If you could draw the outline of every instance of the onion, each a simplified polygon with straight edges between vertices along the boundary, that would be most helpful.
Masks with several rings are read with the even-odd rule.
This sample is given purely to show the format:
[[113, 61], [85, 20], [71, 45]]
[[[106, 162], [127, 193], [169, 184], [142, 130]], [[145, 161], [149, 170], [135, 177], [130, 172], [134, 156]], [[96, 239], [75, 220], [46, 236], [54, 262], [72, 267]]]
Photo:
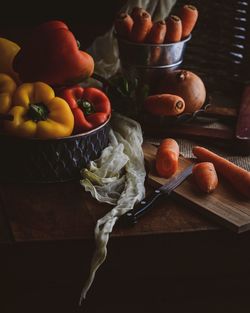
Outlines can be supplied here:
[[185, 108], [184, 113], [192, 113], [200, 109], [203, 105], [205, 101], [206, 97], [206, 90], [203, 82], [199, 76], [190, 71], [184, 70], [176, 70], [169, 73], [166, 78], [163, 85], [161, 85], [160, 90], [161, 93], [169, 93], [177, 95], [181, 97], [185, 102]]

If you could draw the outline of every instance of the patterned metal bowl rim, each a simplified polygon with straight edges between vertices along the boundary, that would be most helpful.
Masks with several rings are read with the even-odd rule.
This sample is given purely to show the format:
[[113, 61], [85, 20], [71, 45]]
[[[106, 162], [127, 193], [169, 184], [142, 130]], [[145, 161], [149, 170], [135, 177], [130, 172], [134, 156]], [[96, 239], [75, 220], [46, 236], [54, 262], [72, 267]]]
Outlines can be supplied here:
[[192, 35], [193, 34], [191, 34], [182, 40], [178, 41], [179, 42], [167, 43], [161, 44], [143, 43], [138, 43], [126, 40], [121, 38], [114, 32], [114, 36], [121, 42], [126, 43], [128, 45], [134, 46], [147, 47], [168, 47], [187, 42], [191, 39]]
[[1, 133], [1, 136], [4, 137], [21, 141], [30, 142], [49, 142], [68, 141], [73, 140], [80, 137], [84, 137], [92, 134], [98, 131], [106, 125], [108, 124], [111, 118], [111, 114], [109, 117], [104, 123], [97, 127], [87, 132], [73, 135], [65, 137], [61, 137], [50, 139], [32, 138], [27, 138], [17, 137], [11, 136], [7, 134]]

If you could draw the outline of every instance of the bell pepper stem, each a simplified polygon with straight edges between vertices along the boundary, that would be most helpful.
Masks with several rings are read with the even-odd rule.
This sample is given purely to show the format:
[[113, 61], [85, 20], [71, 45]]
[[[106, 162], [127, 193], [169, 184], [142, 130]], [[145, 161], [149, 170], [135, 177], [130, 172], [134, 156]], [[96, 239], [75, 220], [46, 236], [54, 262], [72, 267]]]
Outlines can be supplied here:
[[39, 104], [31, 104], [29, 108], [28, 113], [29, 118], [36, 122], [44, 120], [46, 120], [48, 116], [49, 112], [48, 108], [42, 103], [37, 103]]
[[80, 108], [84, 113], [86, 115], [92, 114], [94, 111], [93, 105], [89, 102], [85, 100], [81, 99], [80, 98], [77, 102], [77, 103]]

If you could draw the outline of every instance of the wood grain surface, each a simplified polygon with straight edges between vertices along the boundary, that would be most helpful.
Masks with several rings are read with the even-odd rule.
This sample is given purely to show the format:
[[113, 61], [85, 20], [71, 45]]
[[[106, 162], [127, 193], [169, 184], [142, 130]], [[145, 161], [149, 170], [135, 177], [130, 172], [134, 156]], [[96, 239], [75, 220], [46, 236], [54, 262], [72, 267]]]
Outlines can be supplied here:
[[[10, 226], [13, 238], [17, 242], [29, 242], [63, 240], [93, 240], [94, 236], [94, 228], [97, 220], [106, 214], [113, 207], [107, 204], [100, 203], [96, 200], [80, 186], [79, 181], [74, 182], [51, 184], [0, 184], [1, 211], [2, 209]], [[117, 225], [112, 233], [112, 237], [131, 237], [152, 234], [164, 234], [192, 232], [218, 229], [218, 227], [204, 217], [172, 199], [168, 199], [168, 201], [160, 201], [151, 212], [144, 217], [138, 224], [130, 228], [125, 228]], [[0, 242], [3, 242], [6, 237], [6, 220], [2, 232], [0, 222]], [[151, 192], [150, 186], [146, 191]]]
[[[191, 176], [173, 191], [174, 196], [193, 208], [198, 210], [198, 211], [232, 230], [239, 233], [250, 230], [250, 201], [237, 194], [225, 181], [220, 178], [220, 182], [218, 187], [212, 194], [205, 194], [198, 189]], [[145, 143], [143, 148], [146, 162], [149, 166], [148, 182], [152, 185], [156, 187], [160, 186], [166, 183], [168, 180], [158, 176], [154, 168], [154, 162], [157, 148], [152, 145]], [[181, 171], [193, 162], [180, 156], [179, 163], [178, 173]]]

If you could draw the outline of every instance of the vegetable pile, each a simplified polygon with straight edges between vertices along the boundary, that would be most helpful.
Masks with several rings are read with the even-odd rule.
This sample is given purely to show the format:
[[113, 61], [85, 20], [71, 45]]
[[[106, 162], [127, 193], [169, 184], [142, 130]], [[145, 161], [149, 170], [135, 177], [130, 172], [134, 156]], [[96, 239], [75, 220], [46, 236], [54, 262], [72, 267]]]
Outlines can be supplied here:
[[56, 20], [44, 23], [33, 30], [29, 39], [21, 48], [15, 43], [0, 37], [0, 50], [1, 54], [0, 67], [0, 105], [1, 131], [12, 136], [46, 139], [64, 137], [92, 130], [107, 121], [111, 113], [111, 105], [109, 99], [103, 91], [96, 88], [82, 88], [79, 84], [90, 77], [94, 70], [94, 60], [88, 53], [79, 49], [79, 44], [73, 34], [65, 23]]
[[212, 162], [217, 172], [222, 176], [241, 194], [250, 199], [250, 172], [240, 167], [218, 155], [207, 149], [203, 147], [197, 146], [193, 148], [193, 153], [197, 158], [201, 162]]
[[165, 93], [178, 95], [185, 103], [185, 107], [182, 112], [187, 113], [192, 113], [200, 109], [203, 105], [205, 101], [206, 97], [206, 89], [204, 84], [200, 77], [191, 71], [179, 69], [168, 73], [165, 80], [164, 79], [160, 82], [158, 91], [160, 94]]
[[198, 18], [198, 11], [196, 7], [192, 5], [184, 5], [179, 11], [176, 15], [170, 15], [166, 20], [162, 20], [153, 22], [150, 14], [145, 10], [139, 7], [134, 7], [130, 14], [126, 13], [119, 13], [115, 21], [115, 28], [116, 32], [119, 37], [133, 42], [140, 43], [147, 43], [158, 44], [179, 42], [179, 41], [188, 37], [191, 33], [195, 25]]
[[[181, 6], [175, 14], [171, 14], [164, 20], [152, 21], [151, 15], [145, 10], [139, 7], [134, 7], [130, 13], [119, 13], [115, 20], [114, 25], [117, 37], [120, 39], [136, 43], [135, 49], [141, 45], [147, 45], [150, 52], [150, 65], [160, 65], [156, 62], [162, 58], [161, 51], [165, 51], [160, 48], [165, 44], [175, 45], [189, 37], [196, 24], [198, 17], [198, 11], [196, 7], [189, 4]], [[148, 98], [143, 99], [141, 107], [146, 114], [162, 117], [167, 116], [177, 116], [183, 113], [193, 113], [201, 109], [205, 102], [206, 98], [206, 88], [201, 78], [196, 74], [187, 70], [178, 69], [178, 70], [167, 71], [163, 74], [159, 71], [159, 78], [148, 82], [149, 88]], [[144, 85], [143, 81], [140, 85]]]
[[[245, 197], [249, 199], [250, 197], [250, 172], [236, 165], [211, 151], [201, 146], [193, 146], [193, 153], [196, 157], [197, 163], [193, 166], [192, 176], [194, 177], [194, 181], [201, 192], [206, 193], [211, 193], [218, 187], [218, 178], [217, 173], [230, 183], [232, 187]], [[160, 177], [169, 178], [177, 172], [179, 159], [179, 147], [177, 142], [171, 138], [166, 138], [161, 142], [156, 154], [155, 165], [156, 172]]]

